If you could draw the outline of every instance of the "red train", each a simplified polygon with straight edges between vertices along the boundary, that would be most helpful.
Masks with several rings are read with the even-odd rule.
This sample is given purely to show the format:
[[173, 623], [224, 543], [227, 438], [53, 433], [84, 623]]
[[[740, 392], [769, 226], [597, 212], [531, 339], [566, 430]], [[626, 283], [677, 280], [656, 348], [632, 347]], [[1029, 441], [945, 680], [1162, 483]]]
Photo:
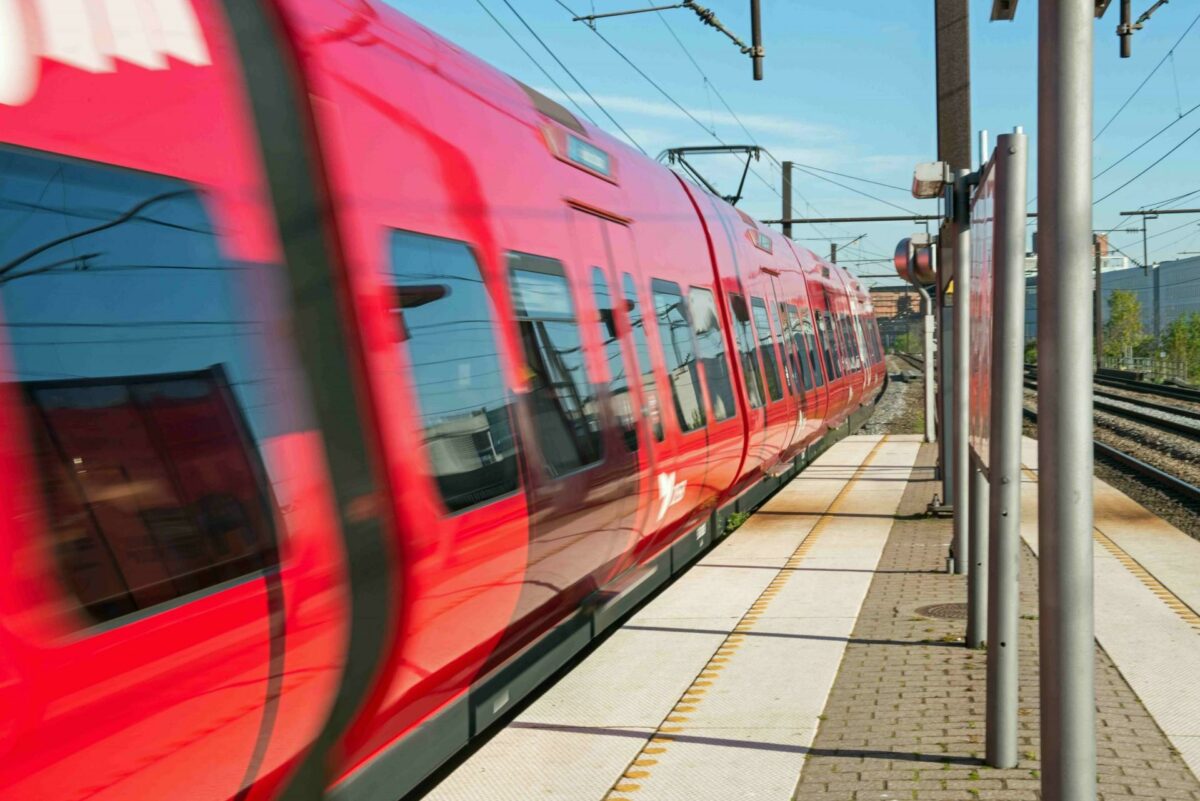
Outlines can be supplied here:
[[285, 798], [395, 799], [721, 535], [730, 514], [755, 505], [869, 413], [884, 379], [880, 341], [866, 292], [845, 273], [579, 120], [562, 107], [371, 0], [164, 0], [38, 3], [0, 0], [0, 537], [0, 793], [6, 801], [216, 800]]

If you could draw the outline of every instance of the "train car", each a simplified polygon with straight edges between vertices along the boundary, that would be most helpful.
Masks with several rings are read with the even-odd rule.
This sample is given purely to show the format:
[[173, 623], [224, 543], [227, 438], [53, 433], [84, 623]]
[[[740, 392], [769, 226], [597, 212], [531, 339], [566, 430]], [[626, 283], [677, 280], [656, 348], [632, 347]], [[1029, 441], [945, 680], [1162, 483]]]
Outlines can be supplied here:
[[7, 801], [153, 799], [200, 801], [320, 798], [391, 801], [402, 796], [723, 534], [730, 515], [752, 509], [869, 414], [885, 375], [868, 295], [850, 276], [375, 0], [149, 0], [92, 5], [0, 3], [0, 495], [0, 796]]

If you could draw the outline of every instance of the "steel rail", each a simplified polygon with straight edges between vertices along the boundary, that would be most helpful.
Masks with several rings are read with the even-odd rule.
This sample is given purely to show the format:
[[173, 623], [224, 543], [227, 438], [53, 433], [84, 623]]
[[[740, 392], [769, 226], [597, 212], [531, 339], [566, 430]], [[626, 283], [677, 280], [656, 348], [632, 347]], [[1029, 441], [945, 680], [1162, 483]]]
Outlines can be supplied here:
[[[1187, 482], [1114, 447], [1098, 441], [1092, 441], [1096, 455], [1117, 463], [1131, 472], [1148, 479], [1190, 503], [1200, 504], [1200, 488]], [[1036, 411], [1024, 408], [1024, 416], [1034, 422], [1038, 420]]]
[[[1193, 425], [1128, 408], [1097, 399], [1093, 396], [1093, 405], [1095, 410], [1103, 412], [1191, 438], [1200, 439], [1200, 427]], [[1026, 378], [1024, 383], [1027, 388], [1037, 391], [1037, 382], [1032, 379]], [[1168, 410], [1169, 414], [1177, 414], [1176, 410]], [[1126, 403], [1137, 403], [1137, 401], [1125, 400]]]

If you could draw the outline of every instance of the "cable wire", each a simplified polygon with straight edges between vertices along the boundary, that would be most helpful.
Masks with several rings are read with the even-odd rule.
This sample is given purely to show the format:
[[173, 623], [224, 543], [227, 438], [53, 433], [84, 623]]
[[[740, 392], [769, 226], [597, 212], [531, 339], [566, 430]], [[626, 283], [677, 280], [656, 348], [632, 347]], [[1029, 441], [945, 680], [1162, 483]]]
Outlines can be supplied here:
[[535, 39], [539, 43], [580, 89], [629, 141], [640, 151], [645, 155], [649, 155], [640, 145], [620, 124], [595, 98], [554, 52], [532, 28], [508, 0], [501, 0]]
[[1160, 163], [1179, 149], [1184, 144], [1200, 133], [1200, 128], [1197, 128], [1191, 133], [1172, 148], [1149, 165], [1140, 172], [1119, 186], [1093, 202], [1093, 205], [1100, 203], [1123, 189], [1144, 175]]
[[1200, 19], [1199, 13], [1187, 27], [1176, 42], [1124, 102], [1093, 138], [1093, 142], [1097, 140], [1120, 115], [1134, 98], [1174, 52], [1174, 51]]
[[476, 0], [477, 4], [508, 37], [529, 59], [538, 69], [557, 89], [562, 95], [568, 99], [587, 120], [598, 127], [597, 123], [577, 101], [559, 83], [507, 28], [487, 7], [482, 0]]

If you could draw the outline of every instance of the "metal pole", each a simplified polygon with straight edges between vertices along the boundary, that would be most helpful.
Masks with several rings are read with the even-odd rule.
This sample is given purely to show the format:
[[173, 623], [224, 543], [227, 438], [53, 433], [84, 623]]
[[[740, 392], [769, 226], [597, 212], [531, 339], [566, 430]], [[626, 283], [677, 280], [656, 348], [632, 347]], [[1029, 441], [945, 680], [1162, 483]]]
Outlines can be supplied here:
[[752, 43], [753, 79], [760, 82], [763, 78], [763, 63], [764, 49], [762, 43], [760, 0], [751, 0], [750, 6], [752, 33]]
[[1093, 0], [1059, 0], [1039, 2], [1038, 89], [1038, 194], [1040, 201], [1038, 294], [1039, 386], [1039, 474], [1038, 489], [1041, 737], [1042, 761], [1041, 788], [1043, 801], [1093, 801], [1096, 797], [1096, 723], [1095, 714], [1093, 568], [1093, 426], [1090, 305], [1078, 301], [1086, 296], [1091, 279], [1089, 261], [1092, 229]]
[[953, 250], [953, 316], [954, 320], [953, 341], [953, 422], [953, 535], [952, 554], [955, 574], [967, 573], [970, 558], [968, 541], [969, 519], [970, 471], [968, 432], [969, 427], [970, 319], [970, 274], [969, 170], [959, 169], [954, 186], [955, 238]]
[[1148, 221], [1149, 217], [1143, 215], [1143, 223], [1142, 227], [1143, 239], [1143, 271], [1145, 275], [1149, 270], [1148, 247]]
[[[1160, 338], [1161, 334], [1160, 274], [1160, 270], [1158, 266], [1152, 266], [1153, 278], [1153, 326], [1154, 336], [1156, 340]], [[1158, 347], [1156, 342], [1156, 348]]]
[[830, 261], [835, 264], [837, 263], [837, 254], [838, 246], [836, 242], [831, 242], [831, 252]]
[[924, 441], [930, 443], [937, 441], [934, 375], [934, 312], [933, 301], [926, 289], [918, 283], [913, 284], [920, 296], [923, 320], [924, 402]]
[[1095, 368], [1098, 373], [1103, 367], [1102, 290], [1100, 236], [1093, 234], [1093, 242], [1095, 266], [1093, 311], [1094, 323], [1094, 338]]
[[984, 647], [987, 636], [988, 602], [988, 516], [989, 490], [987, 477], [976, 455], [971, 456], [969, 484], [969, 552], [971, 563], [968, 573], [968, 615], [966, 635], [967, 648], [978, 649]]
[[1019, 661], [1018, 656], [1022, 420], [1023, 414], [1023, 356], [1025, 313], [1024, 251], [1026, 227], [1022, 213], [1026, 200], [1027, 137], [1018, 129], [1014, 134], [997, 137], [996, 226], [994, 232], [994, 273], [991, 392], [989, 443], [989, 546], [986, 756], [990, 767], [1013, 768], [1018, 760], [1018, 712]]
[[793, 238], [792, 209], [792, 191], [793, 161], [783, 161], [782, 166], [782, 220], [782, 231], [784, 236], [789, 239]]

